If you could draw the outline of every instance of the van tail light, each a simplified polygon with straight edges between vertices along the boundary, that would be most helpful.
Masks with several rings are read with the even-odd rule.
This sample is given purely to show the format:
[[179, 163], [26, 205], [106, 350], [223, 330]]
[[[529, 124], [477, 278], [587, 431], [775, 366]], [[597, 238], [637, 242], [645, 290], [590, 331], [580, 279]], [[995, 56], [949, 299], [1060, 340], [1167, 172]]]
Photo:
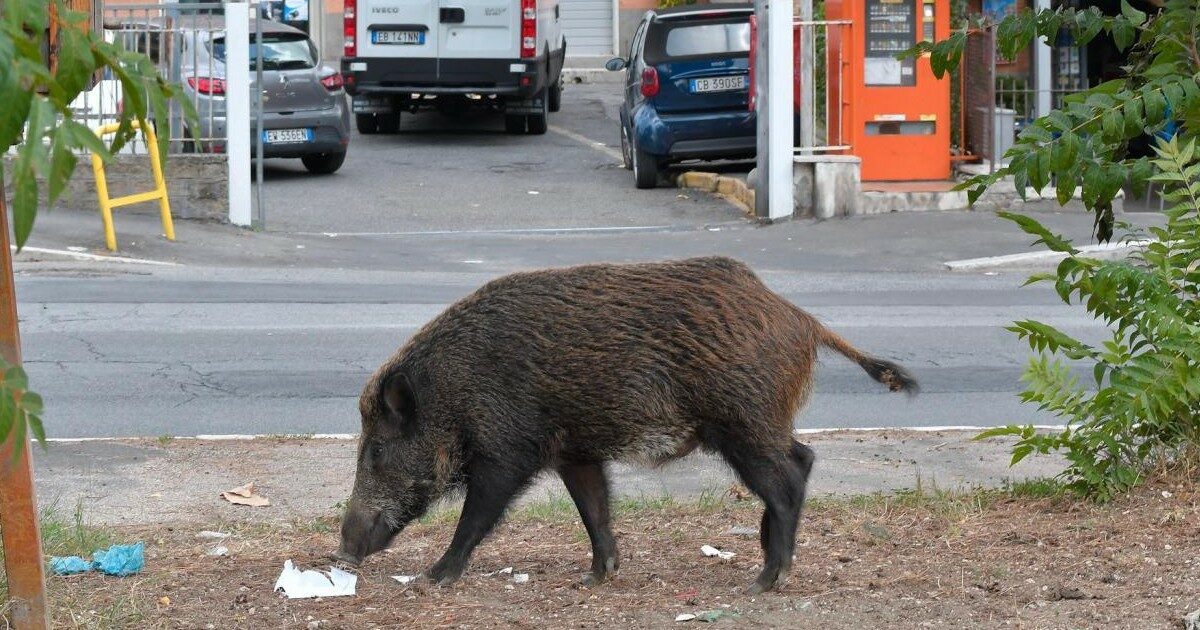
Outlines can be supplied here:
[[320, 78], [319, 81], [328, 91], [333, 92], [342, 89], [344, 84], [342, 75], [335, 71], [334, 73]]
[[644, 69], [641, 76], [641, 83], [640, 88], [641, 94], [645, 97], [654, 97], [659, 93], [660, 87], [659, 76], [656, 68], [651, 66]]
[[357, 56], [357, 45], [356, 41], [357, 25], [357, 11], [356, 0], [344, 0], [343, 24], [344, 44], [344, 57], [353, 57]]
[[190, 87], [191, 87], [201, 94], [219, 96], [225, 95], [226, 90], [225, 80], [220, 78], [200, 77], [188, 77], [187, 81]]
[[536, 58], [537, 50], [537, 0], [521, 0], [520, 58]]

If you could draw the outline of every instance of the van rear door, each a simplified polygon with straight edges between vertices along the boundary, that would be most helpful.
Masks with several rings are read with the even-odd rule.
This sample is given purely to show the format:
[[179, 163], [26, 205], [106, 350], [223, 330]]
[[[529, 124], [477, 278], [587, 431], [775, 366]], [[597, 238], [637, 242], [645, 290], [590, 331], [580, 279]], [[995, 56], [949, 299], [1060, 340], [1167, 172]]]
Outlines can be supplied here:
[[[412, 79], [417, 80], [417, 75], [423, 75], [426, 81], [436, 77], [436, 60], [438, 55], [439, 39], [437, 0], [358, 0], [356, 37], [359, 57], [412, 59], [416, 63], [404, 65], [401, 75], [413, 74]], [[405, 76], [388, 77], [388, 81], [406, 81]]]
[[[492, 60], [497, 64], [520, 58], [520, 0], [434, 0], [438, 5], [438, 55], [441, 60], [439, 78], [444, 85], [478, 85], [495, 80], [495, 67], [489, 73], [477, 60]], [[476, 60], [476, 63], [464, 63], [459, 60]]]

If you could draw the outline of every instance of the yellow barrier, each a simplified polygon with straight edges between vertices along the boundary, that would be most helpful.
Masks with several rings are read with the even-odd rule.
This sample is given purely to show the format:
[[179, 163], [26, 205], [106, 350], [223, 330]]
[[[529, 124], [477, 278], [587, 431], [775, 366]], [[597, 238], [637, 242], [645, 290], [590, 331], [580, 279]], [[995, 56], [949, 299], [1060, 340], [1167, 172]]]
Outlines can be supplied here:
[[[112, 215], [113, 208], [154, 200], [159, 200], [162, 224], [166, 238], [173, 241], [175, 237], [166, 186], [162, 170], [156, 135], [152, 127], [143, 128], [139, 121], [134, 120], [131, 125], [136, 129], [142, 129], [149, 153], [155, 185], [155, 189], [149, 192], [140, 193], [114, 198], [109, 197], [108, 189], [103, 160], [93, 153], [92, 163], [103, 222], [107, 248], [111, 251], [117, 251], [117, 244]], [[117, 122], [97, 129], [96, 134], [102, 138], [107, 134], [115, 133], [121, 127]]]

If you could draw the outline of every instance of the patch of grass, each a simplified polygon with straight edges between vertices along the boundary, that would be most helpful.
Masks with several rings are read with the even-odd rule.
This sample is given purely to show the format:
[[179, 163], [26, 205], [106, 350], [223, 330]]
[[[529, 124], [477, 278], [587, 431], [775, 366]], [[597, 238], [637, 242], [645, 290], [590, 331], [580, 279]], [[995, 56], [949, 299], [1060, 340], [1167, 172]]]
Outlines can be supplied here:
[[881, 492], [843, 497], [813, 497], [807, 503], [807, 509], [811, 511], [843, 510], [848, 509], [880, 516], [885, 516], [896, 510], [919, 510], [954, 522], [981, 513], [999, 501], [1012, 500], [1036, 500], [1062, 497], [1067, 489], [1058, 479], [1044, 478], [1013, 481], [1006, 480], [1000, 488], [975, 487], [952, 489], [941, 488], [935, 483], [927, 483], [918, 476], [914, 487], [889, 493]]
[[310, 440], [315, 438], [315, 432], [309, 432], [305, 433], [290, 434], [288, 433], [266, 434], [263, 439], [279, 441], [302, 440]]
[[167, 446], [175, 440], [175, 436], [168, 434], [163, 434], [158, 437], [157, 441], [160, 446]]

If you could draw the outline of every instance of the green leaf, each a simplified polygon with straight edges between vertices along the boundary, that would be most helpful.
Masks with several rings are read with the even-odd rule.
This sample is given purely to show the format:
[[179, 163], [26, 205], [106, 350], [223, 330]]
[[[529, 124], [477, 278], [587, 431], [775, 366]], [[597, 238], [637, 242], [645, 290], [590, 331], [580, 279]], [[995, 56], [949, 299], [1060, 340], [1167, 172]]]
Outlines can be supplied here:
[[15, 175], [12, 212], [14, 240], [18, 250], [22, 248], [30, 236], [37, 212], [37, 183], [35, 175], [30, 165], [21, 165], [18, 161], [18, 166]]
[[1022, 427], [1015, 425], [1006, 425], [1008, 426], [998, 427], [986, 430], [979, 433], [972, 438], [973, 441], [979, 441], [995, 437], [1012, 436], [1021, 436], [1022, 432]]
[[65, 187], [67, 181], [73, 174], [77, 161], [64, 128], [60, 127], [52, 134], [52, 155], [49, 173], [47, 177], [48, 200], [52, 204], [58, 199]]
[[1115, 19], [1112, 24], [1111, 29], [1111, 34], [1115, 45], [1119, 51], [1125, 51], [1133, 44], [1136, 39], [1137, 35], [1135, 26], [1127, 20], [1119, 19]]
[[1027, 215], [1002, 211], [997, 212], [997, 216], [1014, 222], [1025, 232], [1038, 237], [1036, 242], [1045, 244], [1050, 250], [1074, 254], [1078, 252], [1067, 239], [1052, 233], [1034, 218]]
[[1140, 26], [1144, 24], [1147, 18], [1147, 14], [1131, 6], [1127, 0], [1121, 0], [1121, 13], [1124, 18], [1130, 22], [1132, 26]]

